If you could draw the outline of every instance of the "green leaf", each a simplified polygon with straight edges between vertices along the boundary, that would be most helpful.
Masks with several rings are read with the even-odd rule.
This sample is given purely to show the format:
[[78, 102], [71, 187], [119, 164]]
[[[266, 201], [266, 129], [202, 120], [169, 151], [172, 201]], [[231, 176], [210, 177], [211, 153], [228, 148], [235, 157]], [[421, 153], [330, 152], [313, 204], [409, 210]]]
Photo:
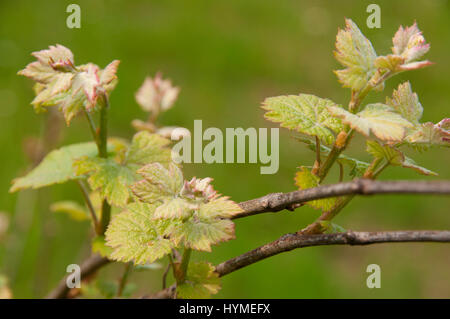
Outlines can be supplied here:
[[331, 222], [332, 221], [325, 221], [325, 220], [319, 222], [321, 226], [325, 229], [324, 233], [329, 233], [327, 234], [336, 233], [342, 233], [347, 231], [346, 229], [339, 225]]
[[358, 177], [362, 176], [370, 165], [369, 163], [346, 156], [342, 154], [338, 157], [337, 162], [339, 163], [346, 166], [350, 169], [349, 175], [354, 178], [354, 177]]
[[106, 245], [106, 241], [104, 236], [97, 236], [93, 239], [92, 244], [92, 251], [93, 253], [97, 253], [103, 257], [109, 257], [113, 251], [114, 250], [110, 247]]
[[402, 152], [395, 148], [391, 146], [387, 145], [382, 145], [377, 141], [373, 141], [369, 140], [366, 142], [367, 146], [367, 152], [376, 158], [384, 159], [392, 165], [397, 166], [401, 166], [404, 160], [404, 156]]
[[167, 198], [171, 198], [171, 194], [165, 192], [157, 185], [151, 183], [145, 179], [135, 183], [131, 185], [131, 189], [134, 195], [141, 201], [147, 203], [157, 203]]
[[66, 146], [51, 152], [43, 159], [41, 163], [25, 176], [14, 180], [10, 192], [30, 188], [34, 189], [47, 186], [54, 184], [58, 184], [66, 182], [70, 180], [80, 178], [79, 176], [76, 176], [73, 167], [73, 163], [76, 159], [84, 156], [93, 157], [98, 154], [96, 144], [91, 142]]
[[364, 87], [375, 73], [376, 69], [374, 65], [374, 62], [377, 56], [375, 51], [371, 43], [361, 32], [355, 23], [351, 19], [346, 19], [346, 28], [343, 30], [339, 30], [336, 40], [336, 45], [335, 58], [347, 69], [335, 71], [336, 74], [341, 84], [345, 87], [347, 87], [357, 91]]
[[231, 218], [237, 214], [243, 212], [243, 210], [238, 204], [231, 200], [227, 197], [219, 197], [201, 205], [199, 209], [199, 215], [203, 218]]
[[90, 220], [90, 215], [86, 207], [74, 201], [61, 201], [53, 203], [50, 207], [51, 212], [63, 213], [67, 214], [69, 217], [76, 221], [81, 221]]
[[[317, 187], [319, 186], [319, 177], [312, 174], [308, 168], [302, 166], [300, 171], [296, 173], [295, 180], [295, 184], [301, 189], [305, 189]], [[315, 209], [326, 211], [330, 210], [336, 203], [336, 198], [327, 198], [325, 199], [315, 200], [305, 203]]]
[[376, 158], [381, 158], [386, 160], [390, 165], [397, 166], [401, 166], [405, 168], [410, 168], [423, 175], [439, 175], [432, 171], [418, 165], [410, 158], [406, 157], [401, 151], [392, 146], [388, 145], [382, 145], [377, 141], [367, 141], [367, 150], [370, 154]]
[[127, 206], [127, 210], [115, 216], [112, 220], [105, 234], [106, 241], [107, 245], [113, 248], [113, 251], [108, 258], [119, 261], [126, 262], [132, 261], [136, 264], [146, 264], [151, 263], [170, 253], [174, 246], [172, 242], [165, 238], [164, 234], [170, 222], [163, 220], [156, 220], [152, 218], [156, 207], [152, 205], [140, 203], [134, 203]]
[[396, 55], [388, 54], [390, 55], [384, 56], [380, 56], [375, 59], [374, 64], [376, 68], [381, 69], [387, 69], [391, 71], [392, 72], [396, 72], [400, 71], [400, 66], [404, 63], [405, 59], [403, 57]]
[[365, 109], [355, 115], [339, 107], [329, 107], [330, 112], [335, 116], [342, 118], [344, 123], [348, 124], [354, 129], [367, 136], [369, 136], [371, 131], [378, 139], [386, 141], [401, 141], [405, 136], [407, 129], [413, 127], [413, 125], [390, 107], [384, 104], [377, 103], [367, 105]]
[[[135, 135], [125, 155], [122, 155], [125, 145], [114, 139], [114, 143], [120, 154], [115, 158], [110, 157], [106, 158], [83, 158], [75, 162], [76, 170], [77, 175], [87, 175], [90, 187], [94, 190], [99, 190], [101, 196], [106, 198], [110, 204], [123, 207], [127, 202], [130, 196], [130, 185], [136, 182], [139, 178], [137, 171], [143, 164], [153, 160], [161, 160], [167, 162], [170, 157], [170, 149], [166, 148], [168, 142], [166, 139], [159, 137], [155, 134], [151, 134], [147, 132], [140, 132]], [[178, 174], [175, 180], [169, 183], [182, 183], [182, 174], [179, 178], [180, 173], [178, 168], [169, 167], [169, 174]], [[142, 168], [142, 174], [150, 175], [149, 169]], [[159, 169], [167, 171], [160, 163], [154, 163]]]
[[429, 146], [434, 145], [445, 146], [450, 147], [450, 131], [448, 127], [448, 123], [450, 123], [450, 119], [446, 118], [436, 124], [429, 122], [424, 123], [417, 127], [413, 130], [406, 136], [405, 141], [413, 145], [420, 145]]
[[305, 94], [301, 94], [297, 96], [295, 95], [273, 97], [267, 98], [263, 103], [262, 108], [266, 110], [265, 118], [269, 120], [280, 124], [281, 127], [296, 130], [301, 133], [320, 138], [325, 144], [332, 144], [335, 139], [334, 133], [340, 132], [343, 128], [341, 120], [331, 115], [326, 107], [332, 107], [339, 108], [339, 106], [330, 100], [317, 97], [313, 95]]
[[201, 299], [210, 298], [211, 294], [215, 294], [221, 289], [220, 283], [220, 279], [214, 268], [211, 264], [203, 262], [198, 262], [196, 263], [191, 263], [188, 268], [185, 282], [177, 286], [177, 296], [186, 299]]
[[172, 198], [170, 199], [166, 199], [163, 204], [157, 207], [153, 218], [158, 219], [162, 219], [179, 218], [183, 219], [188, 217], [192, 214], [192, 210], [197, 208], [199, 206], [191, 203], [187, 200], [182, 198]]
[[110, 158], [98, 158], [100, 157], [90, 158], [86, 157], [76, 161], [74, 164], [77, 175], [88, 175], [88, 182], [92, 190], [99, 190], [101, 196], [107, 199], [108, 203], [112, 205], [122, 206], [126, 205], [130, 195], [129, 186], [138, 179], [137, 174], [131, 169], [118, 163]]
[[203, 218], [195, 212], [194, 215], [177, 226], [176, 224], [170, 226], [167, 230], [166, 235], [167, 233], [176, 245], [182, 242], [185, 247], [196, 250], [211, 252], [211, 245], [230, 240], [235, 238], [234, 229], [234, 223], [230, 220], [226, 219], [208, 218]]
[[421, 166], [417, 165], [414, 160], [405, 156], [405, 158], [402, 164], [402, 167], [409, 168], [410, 168], [423, 175], [431, 175], [435, 176], [439, 175], [437, 173], [430, 170]]
[[131, 189], [136, 196], [142, 201], [150, 203], [162, 200], [166, 197], [172, 197], [179, 194], [183, 186], [183, 175], [180, 169], [174, 164], [170, 163], [167, 169], [159, 163], [153, 163], [145, 166], [137, 171], [145, 179], [133, 185]]
[[387, 98], [386, 104], [392, 107], [396, 111], [404, 118], [410, 122], [415, 125], [419, 124], [419, 120], [422, 116], [423, 111], [423, 107], [419, 101], [417, 94], [412, 92], [411, 86], [409, 82], [404, 83], [399, 85], [397, 89], [393, 93], [392, 99]]
[[127, 155], [126, 164], [135, 164], [141, 166], [149, 163], [156, 162], [160, 163], [166, 166], [171, 162], [171, 149], [166, 147], [171, 143], [168, 139], [164, 138], [157, 134], [152, 134], [146, 131], [142, 131], [135, 134], [132, 141], [131, 145], [128, 151]]

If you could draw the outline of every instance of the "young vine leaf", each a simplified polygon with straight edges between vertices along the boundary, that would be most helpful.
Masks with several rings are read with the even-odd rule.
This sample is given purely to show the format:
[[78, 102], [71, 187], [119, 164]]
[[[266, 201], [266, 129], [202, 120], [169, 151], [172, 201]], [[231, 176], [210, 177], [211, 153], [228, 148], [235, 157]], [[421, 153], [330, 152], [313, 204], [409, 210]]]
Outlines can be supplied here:
[[[98, 152], [97, 147], [94, 142], [88, 142], [65, 146], [51, 152], [41, 161], [42, 162], [26, 175], [14, 180], [10, 192], [31, 188], [35, 189], [55, 184], [60, 184], [71, 180], [81, 178], [75, 174], [73, 167], [74, 160], [84, 156], [90, 158], [97, 156]], [[114, 146], [109, 144], [109, 150], [114, 151]]]
[[138, 180], [137, 169], [146, 163], [156, 161], [167, 164], [171, 161], [171, 150], [165, 146], [169, 144], [169, 141], [157, 135], [143, 131], [136, 133], [128, 149], [123, 158], [119, 162], [116, 158], [110, 157], [106, 158], [92, 157], [85, 157], [78, 160], [74, 163], [77, 175], [87, 177], [91, 189], [99, 191], [102, 197], [106, 198], [109, 204], [122, 207], [126, 205], [130, 196], [130, 191], [129, 186]]
[[361, 90], [369, 81], [376, 72], [374, 62], [377, 56], [375, 51], [371, 43], [361, 32], [355, 23], [351, 19], [346, 19], [346, 28], [343, 30], [339, 30], [336, 39], [336, 46], [335, 57], [346, 69], [335, 71], [340, 83], [345, 87], [350, 88], [356, 91]]
[[432, 171], [418, 165], [410, 158], [406, 157], [401, 151], [390, 145], [383, 145], [377, 141], [367, 140], [367, 152], [376, 158], [385, 159], [390, 165], [395, 166], [401, 166], [405, 168], [410, 168], [423, 175], [439, 175]]
[[405, 137], [405, 141], [413, 145], [423, 145], [427, 146], [432, 145], [444, 146], [449, 147], [450, 145], [450, 126], [449, 128], [450, 118], [446, 118], [435, 124], [428, 122], [422, 124]]
[[110, 259], [124, 262], [128, 262], [132, 261], [136, 264], [144, 264], [151, 263], [170, 253], [174, 246], [173, 242], [165, 237], [166, 228], [172, 223], [168, 220], [156, 219], [152, 218], [156, 208], [156, 205], [147, 204], [139, 202], [128, 204], [125, 211], [114, 216], [112, 221], [105, 234], [106, 244], [114, 250], [109, 256]]
[[406, 119], [414, 125], [418, 125], [423, 113], [423, 108], [420, 102], [416, 93], [412, 92], [411, 86], [409, 82], [404, 82], [398, 86], [397, 90], [394, 90], [392, 98], [386, 98], [386, 104], [390, 106], [404, 118]]
[[177, 246], [182, 243], [186, 247], [203, 251], [211, 251], [211, 245], [234, 238], [234, 224], [229, 218], [243, 210], [237, 204], [225, 197], [221, 197], [212, 187], [210, 178], [200, 179], [194, 178], [190, 181], [183, 182], [183, 176], [181, 170], [174, 164], [170, 164], [167, 169], [157, 163], [145, 165], [139, 172], [145, 179], [132, 185], [132, 191], [141, 201], [158, 205], [152, 218], [166, 220], [171, 220], [175, 223], [168, 227], [166, 234]]
[[58, 44], [55, 46], [51, 46], [46, 50], [36, 51], [32, 55], [38, 60], [29, 64], [22, 70], [17, 73], [33, 79], [36, 83], [35, 88], [36, 96], [31, 103], [38, 112], [45, 111], [46, 107], [56, 106], [63, 112], [67, 125], [70, 125], [72, 118], [80, 112], [83, 108], [90, 112], [94, 110], [101, 94], [109, 94], [114, 88], [117, 82], [116, 72], [120, 61], [115, 60], [102, 70], [97, 65], [90, 63], [83, 65], [75, 66], [72, 52], [67, 48]]
[[332, 144], [335, 140], [335, 135], [332, 133], [338, 133], [344, 128], [340, 119], [332, 116], [329, 112], [327, 108], [331, 107], [340, 108], [337, 104], [328, 99], [324, 99], [308, 94], [295, 95], [272, 97], [265, 99], [261, 108], [266, 109], [265, 118], [273, 122], [280, 123], [281, 127], [292, 129], [304, 134], [317, 137], [323, 142], [327, 144]]
[[390, 106], [404, 118], [414, 125], [413, 127], [408, 129], [404, 141], [413, 145], [432, 146], [430, 145], [450, 146], [450, 119], [444, 119], [440, 122], [436, 124], [430, 122], [422, 123], [418, 122], [422, 116], [423, 108], [418, 98], [417, 94], [412, 91], [409, 81], [404, 83], [399, 85], [397, 90], [394, 90], [392, 98], [387, 98], [386, 104]]
[[221, 288], [220, 283], [220, 279], [217, 273], [214, 270], [216, 269], [210, 263], [202, 262], [198, 262], [196, 263], [191, 263], [189, 266], [184, 283], [177, 285], [177, 296], [186, 299], [204, 299], [209, 298], [212, 294], [216, 294]]
[[179, 88], [172, 86], [172, 82], [169, 80], [163, 80], [161, 73], [157, 73], [154, 78], [148, 77], [145, 80], [142, 85], [136, 93], [135, 97], [137, 102], [141, 107], [145, 111], [149, 112], [153, 115], [157, 116], [160, 112], [165, 111], [171, 108], [175, 102], [178, 96], [179, 92]]
[[378, 57], [375, 62], [375, 66], [380, 69], [384, 69], [395, 72], [418, 69], [433, 64], [428, 61], [417, 61], [430, 50], [430, 45], [425, 43], [425, 40], [416, 23], [411, 26], [407, 27], [400, 26], [393, 39], [393, 45], [392, 50], [393, 54]]
[[328, 108], [333, 115], [342, 118], [344, 123], [368, 137], [369, 137], [371, 131], [378, 139], [385, 141], [401, 141], [405, 136], [408, 128], [412, 128], [413, 124], [406, 120], [391, 107], [387, 105], [379, 103], [368, 104], [363, 110], [356, 114], [351, 113], [342, 108], [332, 106]]
[[[297, 172], [295, 178], [295, 184], [301, 189], [305, 189], [317, 187], [319, 186], [319, 177], [311, 173], [309, 169], [303, 166], [302, 166], [300, 171]], [[311, 201], [305, 203], [315, 209], [326, 211], [330, 210], [336, 203], [336, 198], [328, 198], [324, 199], [317, 200]]]

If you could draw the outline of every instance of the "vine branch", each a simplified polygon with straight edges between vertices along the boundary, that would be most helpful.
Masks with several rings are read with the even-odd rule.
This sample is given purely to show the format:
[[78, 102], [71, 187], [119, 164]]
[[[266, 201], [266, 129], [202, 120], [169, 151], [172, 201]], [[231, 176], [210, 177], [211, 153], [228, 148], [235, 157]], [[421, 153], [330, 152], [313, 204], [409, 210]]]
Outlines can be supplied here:
[[271, 212], [277, 212], [284, 209], [288, 209], [294, 205], [318, 199], [348, 195], [399, 194], [423, 194], [446, 195], [450, 194], [450, 181], [376, 181], [368, 179], [358, 179], [348, 182], [326, 185], [313, 188], [285, 193], [272, 193], [259, 198], [254, 199], [239, 203], [240, 206], [244, 211], [234, 216], [233, 219], [240, 218], [262, 213]]
[[[311, 200], [347, 195], [398, 194], [428, 194], [441, 195], [450, 194], [450, 182], [446, 181], [376, 181], [368, 179], [360, 179], [348, 182], [321, 186], [314, 188], [286, 193], [272, 193], [262, 197], [238, 203], [245, 210], [232, 218], [235, 219], [267, 212], [277, 212]], [[295, 248], [322, 245], [326, 244], [325, 239], [332, 240], [330, 244], [363, 244], [362, 238], [366, 238], [366, 244], [384, 242], [388, 242], [387, 238], [391, 238], [393, 242], [404, 241], [450, 241], [450, 231], [440, 232], [421, 231], [417, 232], [400, 232], [368, 233], [360, 232], [342, 233], [329, 235], [325, 234], [315, 235], [306, 235], [301, 233], [286, 235], [274, 242], [251, 251], [262, 250], [273, 253], [264, 257], [259, 257], [255, 262], [281, 252], [291, 250]], [[96, 255], [87, 259], [81, 266], [81, 279], [89, 275], [108, 263], [108, 259]], [[46, 298], [66, 298], [70, 289], [66, 286], [65, 276], [55, 289]], [[264, 256], [260, 254], [253, 255], [249, 252], [236, 258], [247, 256], [245, 260], [253, 260], [251, 256]], [[282, 243], [279, 252], [270, 247], [275, 247], [278, 243]], [[237, 260], [233, 262], [227, 261], [235, 265], [241, 265], [242, 261], [237, 264]], [[293, 245], [303, 243], [303, 246], [295, 247], [287, 244]], [[223, 263], [217, 267], [225, 267]], [[162, 291], [174, 289], [170, 287]], [[353, 235], [356, 239], [352, 241]], [[446, 240], [436, 240], [440, 238]], [[285, 247], [294, 247], [289, 249]]]
[[[409, 242], [450, 242], [450, 231], [399, 231], [377, 232], [355, 232], [351, 231], [342, 233], [306, 235], [298, 234], [287, 234], [274, 241], [226, 261], [216, 266], [216, 271], [221, 277], [247, 266], [272, 256], [299, 248], [329, 245], [366, 245], [384, 243]], [[175, 292], [176, 285], [173, 285], [152, 295], [145, 296], [142, 298], [161, 299], [172, 298]]]

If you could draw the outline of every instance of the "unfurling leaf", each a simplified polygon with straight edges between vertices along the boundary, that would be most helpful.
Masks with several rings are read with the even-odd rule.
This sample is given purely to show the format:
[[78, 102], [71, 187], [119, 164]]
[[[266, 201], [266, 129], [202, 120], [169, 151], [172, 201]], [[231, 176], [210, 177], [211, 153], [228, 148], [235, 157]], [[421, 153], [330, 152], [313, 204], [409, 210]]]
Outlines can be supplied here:
[[115, 216], [112, 220], [105, 234], [106, 244], [114, 249], [109, 257], [110, 259], [125, 262], [133, 261], [136, 264], [147, 264], [155, 261], [170, 253], [174, 246], [172, 242], [165, 238], [164, 234], [169, 224], [168, 220], [152, 219], [156, 206], [142, 203], [134, 203], [127, 206], [127, 210]]
[[450, 146], [450, 132], [449, 127], [450, 119], [447, 118], [442, 120], [436, 124], [429, 122], [424, 123], [417, 127], [413, 130], [406, 136], [405, 141], [411, 144], [416, 145], [429, 145]]
[[367, 143], [367, 150], [370, 154], [376, 158], [385, 159], [390, 165], [397, 166], [401, 166], [405, 168], [410, 168], [423, 175], [439, 175], [432, 171], [418, 165], [410, 158], [406, 157], [401, 151], [390, 145], [383, 145], [376, 141], [372, 141], [368, 140]]
[[85, 65], [75, 66], [72, 51], [59, 44], [55, 46], [50, 46], [48, 50], [41, 50], [32, 54], [38, 60], [31, 63], [18, 73], [34, 80], [38, 84], [35, 90], [36, 96], [32, 103], [36, 111], [45, 111], [45, 107], [56, 106], [63, 112], [67, 125], [69, 125], [73, 117], [77, 114], [84, 108], [88, 111], [93, 110], [98, 100], [99, 95], [109, 93], [113, 90], [117, 81], [116, 73], [119, 62], [118, 60], [113, 61], [102, 71], [97, 65], [90, 63]]
[[346, 19], [346, 28], [343, 30], [339, 30], [336, 39], [336, 45], [335, 58], [347, 69], [335, 71], [341, 84], [345, 87], [351, 88], [353, 90], [358, 91], [364, 87], [375, 73], [376, 69], [374, 65], [375, 58], [377, 57], [376, 53], [371, 43], [361, 32], [355, 23], [351, 19]]
[[183, 188], [181, 191], [181, 195], [191, 199], [200, 200], [212, 200], [218, 196], [217, 192], [215, 191], [210, 183], [212, 182], [213, 178], [208, 178], [200, 179], [193, 177], [189, 182], [187, 181], [184, 182]]
[[281, 127], [295, 130], [301, 133], [320, 138], [325, 144], [332, 144], [335, 139], [334, 133], [340, 132], [343, 128], [341, 120], [331, 115], [326, 107], [332, 107], [339, 108], [339, 106], [330, 100], [317, 97], [313, 95], [305, 94], [301, 94], [297, 96], [295, 95], [273, 97], [267, 98], [263, 103], [262, 108], [269, 111], [265, 113], [265, 118], [269, 120], [280, 124]]
[[32, 79], [37, 82], [47, 84], [53, 81], [54, 77], [58, 74], [58, 70], [67, 68], [70, 69], [74, 64], [73, 54], [69, 49], [61, 45], [57, 44], [56, 46], [50, 46], [49, 49], [31, 53], [38, 60], [29, 64], [22, 70], [17, 73], [23, 75]]
[[378, 103], [367, 105], [362, 111], [356, 114], [353, 114], [339, 107], [330, 107], [329, 110], [335, 116], [341, 117], [344, 123], [348, 124], [354, 129], [367, 136], [369, 136], [371, 131], [378, 139], [386, 141], [401, 141], [405, 136], [407, 128], [411, 128], [414, 126], [399, 114], [395, 112], [393, 108], [384, 104]]
[[81, 205], [78, 203], [74, 201], [61, 201], [53, 203], [50, 207], [51, 212], [65, 213], [71, 218], [76, 221], [81, 221], [90, 220], [90, 215], [85, 206]]
[[393, 45], [392, 50], [393, 54], [378, 57], [375, 62], [376, 68], [385, 69], [395, 72], [418, 69], [429, 65], [432, 63], [428, 61], [422, 61], [414, 62], [421, 58], [424, 54], [428, 52], [430, 45], [426, 43], [421, 31], [418, 28], [415, 22], [413, 26], [407, 27], [400, 26], [393, 39]]
[[214, 268], [211, 264], [203, 262], [199, 262], [195, 263], [191, 263], [188, 268], [185, 281], [184, 283], [177, 286], [177, 296], [186, 299], [202, 299], [209, 298], [212, 294], [216, 294], [221, 288], [220, 283], [220, 279]]
[[[308, 168], [302, 166], [300, 171], [297, 172], [295, 178], [295, 183], [297, 187], [302, 190], [310, 188], [319, 187], [319, 178], [315, 175], [312, 174]], [[326, 211], [330, 210], [336, 203], [336, 198], [325, 198], [327, 199], [322, 199], [310, 201], [305, 203], [315, 209]]]
[[378, 158], [384, 159], [390, 164], [396, 166], [402, 165], [404, 158], [403, 153], [397, 149], [388, 145], [382, 145], [377, 141], [373, 141], [369, 140], [365, 143], [367, 143], [367, 152], [373, 156], [373, 157]]
[[417, 60], [421, 58], [424, 54], [428, 52], [430, 45], [425, 43], [425, 40], [421, 32], [418, 28], [416, 22], [410, 27], [406, 27], [400, 26], [393, 39], [393, 46], [392, 50], [394, 54], [399, 55], [405, 58], [405, 62], [409, 62]]
[[154, 79], [147, 77], [144, 82], [135, 95], [137, 103], [139, 104], [144, 111], [150, 112], [154, 115], [157, 116], [161, 111], [165, 111], [171, 108], [178, 96], [179, 91], [179, 87], [173, 87], [170, 80], [163, 80], [161, 74], [157, 73]]
[[399, 85], [397, 89], [398, 90], [394, 90], [392, 99], [387, 98], [386, 104], [392, 107], [396, 111], [404, 118], [410, 122], [415, 125], [419, 125], [419, 120], [422, 116], [423, 108], [420, 102], [416, 93], [412, 92], [411, 86], [409, 82], [404, 83]]

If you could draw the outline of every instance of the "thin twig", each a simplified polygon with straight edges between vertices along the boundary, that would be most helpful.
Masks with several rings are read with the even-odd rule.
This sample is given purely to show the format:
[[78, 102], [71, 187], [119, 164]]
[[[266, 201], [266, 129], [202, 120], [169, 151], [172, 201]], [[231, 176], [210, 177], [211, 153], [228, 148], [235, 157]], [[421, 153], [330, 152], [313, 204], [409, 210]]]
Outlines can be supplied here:
[[171, 262], [169, 262], [163, 274], [162, 279], [162, 289], [165, 289], [166, 288], [166, 284], [167, 276], [171, 267]]
[[97, 130], [96, 125], [90, 113], [84, 108], [82, 108], [83, 110], [89, 125], [91, 132], [91, 133], [99, 151], [100, 153], [100, 145], [99, 136]]
[[[107, 158], [107, 140], [108, 132], [107, 127], [108, 119], [109, 99], [107, 93], [103, 94], [104, 104], [101, 108], [100, 113], [100, 123], [98, 137], [99, 135], [99, 157], [103, 158]], [[105, 198], [102, 203], [102, 211], [100, 223], [101, 230], [101, 234], [104, 234], [110, 221], [111, 215], [111, 207]]]
[[[378, 232], [354, 232], [350, 231], [342, 233], [310, 235], [290, 234], [285, 235], [276, 240], [217, 265], [215, 270], [218, 274], [221, 277], [247, 266], [272, 256], [298, 248], [328, 245], [366, 245], [384, 243], [409, 242], [450, 242], [450, 231], [400, 231]], [[157, 299], [172, 298], [176, 289], [175, 284], [154, 294], [145, 296], [143, 298]]]
[[89, 193], [86, 186], [82, 180], [77, 180], [77, 184], [78, 184], [82, 193], [87, 206], [92, 218], [94, 226], [94, 229], [98, 235], [100, 230], [99, 226], [99, 222], [94, 208], [89, 196]]
[[117, 297], [121, 297], [123, 293], [125, 287], [129, 276], [133, 268], [133, 264], [132, 262], [128, 262], [125, 266], [125, 269], [120, 281], [117, 293]]

